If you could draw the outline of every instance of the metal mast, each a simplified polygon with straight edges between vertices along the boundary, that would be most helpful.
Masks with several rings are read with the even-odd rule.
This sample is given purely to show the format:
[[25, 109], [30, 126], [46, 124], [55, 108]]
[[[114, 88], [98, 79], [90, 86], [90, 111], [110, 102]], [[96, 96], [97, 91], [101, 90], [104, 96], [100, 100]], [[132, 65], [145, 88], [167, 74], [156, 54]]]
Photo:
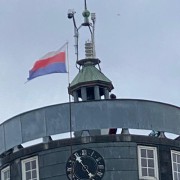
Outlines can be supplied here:
[[[96, 17], [95, 13], [90, 13], [90, 12], [87, 8], [87, 4], [86, 0], [84, 0], [84, 10], [82, 14], [84, 18], [84, 22], [80, 24], [81, 25], [77, 27], [75, 18], [75, 14], [76, 12], [72, 9], [68, 10], [68, 18], [73, 20], [74, 31], [75, 45], [76, 62], [76, 66], [80, 71], [80, 65], [79, 68], [77, 63], [79, 59], [79, 30], [83, 27], [87, 27], [90, 33], [90, 37], [91, 41], [89, 43], [89, 41], [85, 43], [86, 53], [87, 55], [88, 47], [92, 46], [91, 47], [92, 53], [91, 58], [95, 58], [96, 57], [95, 44], [95, 27]], [[91, 15], [91, 21], [93, 22], [90, 22], [89, 18]], [[99, 64], [98, 65], [99, 67]], [[99, 68], [100, 70], [100, 67]]]

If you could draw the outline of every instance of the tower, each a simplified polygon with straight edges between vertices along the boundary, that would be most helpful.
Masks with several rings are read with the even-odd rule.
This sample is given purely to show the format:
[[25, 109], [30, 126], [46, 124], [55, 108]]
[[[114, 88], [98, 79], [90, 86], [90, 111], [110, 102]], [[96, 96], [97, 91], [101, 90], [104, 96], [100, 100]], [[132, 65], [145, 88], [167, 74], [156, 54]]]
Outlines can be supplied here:
[[[91, 40], [86, 42], [85, 47], [86, 54], [85, 58], [79, 60], [78, 55], [79, 48], [78, 41], [79, 31], [81, 27], [86, 27], [89, 29], [90, 24], [89, 17], [90, 13], [87, 9], [86, 1], [85, 0], [84, 21], [78, 29], [74, 17], [75, 11], [68, 11], [68, 18], [73, 19], [75, 36], [75, 47], [77, 58], [76, 64], [79, 71], [77, 75], [71, 83], [68, 89], [69, 93], [74, 97], [74, 102], [69, 102], [36, 109], [18, 115], [9, 119], [0, 125], [0, 167], [1, 175], [0, 180], [180, 180], [180, 144], [179, 140], [180, 130], [180, 108], [176, 106], [160, 102], [138, 99], [115, 99], [115, 96], [109, 99], [109, 93], [113, 88], [112, 82], [102, 73], [99, 65], [100, 61], [96, 56], [95, 50], [94, 31], [94, 26], [92, 26], [92, 33], [90, 30]], [[94, 133], [90, 134], [86, 133], [73, 137], [66, 137], [62, 139], [55, 139], [54, 135], [60, 135], [71, 132], [93, 131], [99, 129], [109, 129], [112, 128], [122, 128], [122, 134], [108, 134], [104, 135]], [[148, 130], [153, 130], [151, 134], [145, 135], [136, 135], [132, 133], [128, 133], [127, 128], [131, 129]], [[177, 134], [179, 136], [174, 139], [168, 139], [165, 135], [166, 132]], [[26, 146], [23, 144], [36, 139], [36, 143]], [[95, 20], [93, 15], [93, 22]]]

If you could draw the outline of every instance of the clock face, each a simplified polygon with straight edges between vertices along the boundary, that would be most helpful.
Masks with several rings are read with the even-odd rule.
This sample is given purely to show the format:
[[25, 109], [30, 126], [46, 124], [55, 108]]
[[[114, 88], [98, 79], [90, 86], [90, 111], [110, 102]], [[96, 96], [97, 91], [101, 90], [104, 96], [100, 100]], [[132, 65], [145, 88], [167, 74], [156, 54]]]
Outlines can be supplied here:
[[96, 151], [95, 151], [91, 149], [82, 149], [73, 153], [71, 157], [69, 157], [69, 158], [66, 165], [66, 170], [67, 176], [69, 179], [70, 180], [101, 180], [105, 172], [105, 165], [103, 157]]

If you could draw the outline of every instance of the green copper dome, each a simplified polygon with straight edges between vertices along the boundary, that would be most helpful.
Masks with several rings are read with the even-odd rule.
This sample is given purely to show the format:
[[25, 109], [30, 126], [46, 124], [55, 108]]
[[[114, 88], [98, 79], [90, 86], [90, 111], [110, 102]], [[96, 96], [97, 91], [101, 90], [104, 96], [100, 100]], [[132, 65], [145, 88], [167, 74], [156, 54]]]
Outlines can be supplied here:
[[113, 88], [112, 82], [99, 70], [94, 66], [96, 65], [88, 64], [86, 65], [84, 65], [77, 75], [71, 83], [69, 89], [71, 93], [73, 90], [83, 86], [89, 86], [100, 85], [106, 87], [111, 91]]

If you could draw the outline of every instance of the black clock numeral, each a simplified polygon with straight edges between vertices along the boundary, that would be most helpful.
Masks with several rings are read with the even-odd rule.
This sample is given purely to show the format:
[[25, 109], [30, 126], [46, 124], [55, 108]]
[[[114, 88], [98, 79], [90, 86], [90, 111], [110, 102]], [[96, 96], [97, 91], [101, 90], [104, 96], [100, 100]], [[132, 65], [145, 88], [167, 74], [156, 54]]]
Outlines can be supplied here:
[[99, 157], [96, 159], [97, 162], [101, 160], [103, 158]]
[[91, 156], [93, 156], [94, 152], [95, 151], [92, 151]]
[[97, 174], [100, 178], [101, 177], [103, 176], [103, 173], [98, 171]]
[[74, 155], [78, 157], [79, 157], [79, 154], [76, 152]]
[[72, 172], [72, 167], [68, 167], [67, 170], [68, 172]]
[[80, 157], [78, 153], [77, 152], [73, 155], [76, 157]]
[[98, 169], [102, 169], [100, 170], [104, 169], [104, 165], [98, 165]]
[[82, 156], [86, 156], [87, 155], [87, 151], [88, 150], [84, 149], [82, 151]]

